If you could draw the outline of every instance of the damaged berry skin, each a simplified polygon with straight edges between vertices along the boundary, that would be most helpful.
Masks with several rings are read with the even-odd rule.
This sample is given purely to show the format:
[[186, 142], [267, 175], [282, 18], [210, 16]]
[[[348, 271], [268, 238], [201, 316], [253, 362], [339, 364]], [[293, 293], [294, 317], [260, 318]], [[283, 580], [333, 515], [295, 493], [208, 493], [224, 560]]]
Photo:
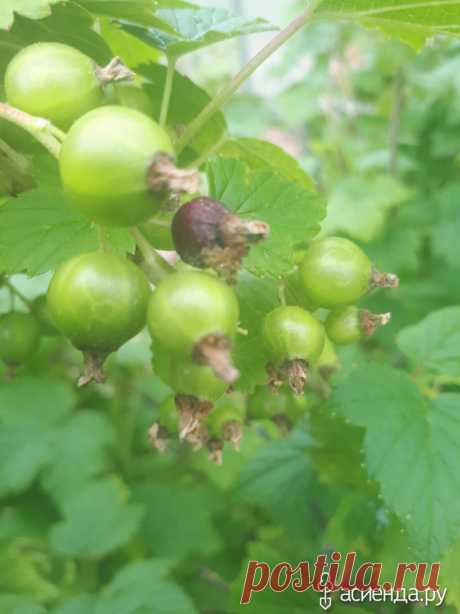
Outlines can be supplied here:
[[9, 63], [5, 76], [5, 87], [8, 103], [30, 114], [47, 119], [62, 129], [68, 129], [73, 122], [85, 113], [103, 103], [103, 90], [96, 74], [96, 65], [91, 59], [73, 47], [58, 43], [36, 43], [21, 50]]
[[30, 356], [35, 352], [38, 347], [40, 339], [40, 335], [38, 323], [33, 316], [27, 313], [13, 311], [0, 316], [0, 358], [8, 365], [13, 366], [21, 364], [27, 361]]
[[162, 203], [162, 195], [153, 193], [149, 186], [148, 176], [156, 158], [162, 154], [172, 156], [173, 148], [169, 136], [157, 123], [139, 111], [115, 106], [105, 106], [94, 110], [81, 117], [71, 128], [62, 146], [59, 163], [62, 183], [65, 190], [78, 210], [91, 220], [106, 226], [116, 226], [123, 227], [136, 225], [147, 220], [158, 210]]
[[199, 267], [203, 266], [203, 250], [217, 246], [224, 247], [224, 238], [221, 232], [222, 225], [231, 213], [227, 208], [217, 201], [206, 197], [202, 197], [191, 201], [182, 206], [175, 215], [172, 224], [172, 234], [176, 250], [184, 262]]
[[308, 364], [315, 362], [320, 356], [325, 344], [325, 333], [322, 324], [307, 311], [299, 307], [293, 306], [283, 306], [275, 309], [266, 316], [263, 323], [262, 335], [265, 345], [274, 359], [278, 364], [295, 359], [303, 360]]
[[52, 319], [58, 329], [69, 338], [76, 348], [85, 352], [109, 353], [116, 350], [122, 345], [141, 331], [146, 322], [146, 315], [150, 289], [148, 282], [141, 270], [128, 260], [112, 253], [102, 252], [95, 252], [80, 255], [64, 263], [55, 273], [51, 281], [48, 292], [48, 305]]
[[299, 281], [308, 301], [318, 307], [331, 308], [353, 304], [368, 292], [372, 285], [373, 270], [371, 262], [364, 252], [354, 242], [341, 238], [332, 237], [313, 242], [299, 267]]
[[205, 197], [199, 197], [183, 205], [176, 213], [173, 219], [171, 230], [175, 248], [184, 262], [199, 268], [212, 268], [222, 275], [230, 282], [234, 281], [242, 260], [249, 250], [251, 244], [263, 239], [269, 234], [269, 228], [266, 223], [258, 221], [245, 221], [229, 210], [221, 203], [211, 198]]
[[197, 343], [209, 335], [221, 335], [231, 340], [235, 336], [239, 315], [239, 305], [233, 290], [216, 278], [201, 272], [190, 271], [176, 273], [164, 279], [155, 289], [150, 300], [148, 311], [148, 326], [153, 340], [159, 343], [169, 351], [190, 359]]

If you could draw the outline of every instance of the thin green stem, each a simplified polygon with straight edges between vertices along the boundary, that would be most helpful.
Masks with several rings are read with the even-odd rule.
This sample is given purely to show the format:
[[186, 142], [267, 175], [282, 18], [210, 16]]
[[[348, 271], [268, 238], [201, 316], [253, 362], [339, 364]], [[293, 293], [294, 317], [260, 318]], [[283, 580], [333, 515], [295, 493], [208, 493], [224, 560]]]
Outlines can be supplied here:
[[0, 102], [0, 117], [24, 129], [46, 148], [55, 158], [59, 158], [61, 144], [56, 137], [57, 132], [62, 135], [64, 134], [46, 119], [32, 116], [17, 109], [11, 106], [6, 103]]
[[177, 58], [173, 57], [168, 57], [166, 77], [162, 100], [159, 121], [160, 127], [165, 127], [167, 123], [168, 114], [172, 91], [175, 69], [177, 61]]
[[311, 0], [307, 8], [286, 27], [277, 34], [228, 84], [201, 112], [189, 125], [182, 136], [177, 142], [176, 151], [179, 154], [195, 136], [211, 117], [236, 93], [243, 83], [249, 79], [256, 70], [295, 34], [311, 20], [316, 9], [323, 0]]
[[66, 137], [66, 133], [55, 126], [51, 124], [50, 123], [49, 129], [51, 133], [52, 134], [62, 143]]
[[135, 241], [144, 260], [144, 269], [149, 278], [152, 283], [157, 284], [163, 279], [174, 272], [174, 268], [168, 263], [164, 259], [150, 244], [145, 238], [138, 228], [134, 227], [130, 231]]

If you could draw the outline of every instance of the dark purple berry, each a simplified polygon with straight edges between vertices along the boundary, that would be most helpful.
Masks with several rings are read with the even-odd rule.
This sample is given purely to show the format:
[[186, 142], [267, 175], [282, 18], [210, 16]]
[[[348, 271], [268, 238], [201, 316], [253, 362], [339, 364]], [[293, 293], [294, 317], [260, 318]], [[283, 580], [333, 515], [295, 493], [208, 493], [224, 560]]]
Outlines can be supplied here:
[[175, 215], [172, 224], [172, 234], [176, 250], [184, 262], [199, 268], [212, 268], [223, 275], [228, 281], [234, 281], [242, 260], [249, 250], [250, 244], [265, 238], [268, 234], [270, 228], [266, 223], [258, 221], [245, 221], [225, 207], [222, 203], [207, 197], [201, 197], [191, 201], [180, 208]]

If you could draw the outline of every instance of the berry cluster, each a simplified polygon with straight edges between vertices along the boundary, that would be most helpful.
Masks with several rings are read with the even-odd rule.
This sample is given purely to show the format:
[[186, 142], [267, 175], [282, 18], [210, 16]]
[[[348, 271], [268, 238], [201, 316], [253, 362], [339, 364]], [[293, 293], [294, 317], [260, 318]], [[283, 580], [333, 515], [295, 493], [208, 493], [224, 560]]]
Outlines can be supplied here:
[[267, 386], [257, 389], [248, 400], [234, 390], [240, 374], [231, 357], [239, 322], [239, 304], [233, 288], [243, 259], [252, 245], [268, 236], [270, 229], [264, 221], [242, 219], [224, 205], [208, 197], [197, 196], [199, 173], [176, 168], [173, 142], [167, 131], [142, 111], [123, 106], [123, 99], [114, 95], [113, 82], [132, 77], [116, 60], [103, 70], [77, 50], [51, 42], [25, 48], [11, 61], [4, 79], [8, 102], [25, 112], [40, 116], [66, 130], [59, 156], [59, 169], [63, 188], [76, 208], [93, 222], [104, 227], [138, 227], [136, 233], [154, 249], [175, 249], [182, 261], [175, 268], [167, 267], [152, 287], [143, 270], [145, 250], [131, 257], [114, 254], [104, 244], [98, 252], [80, 254], [58, 267], [49, 286], [46, 302], [43, 296], [30, 305], [30, 314], [13, 311], [0, 317], [0, 355], [11, 368], [24, 362], [37, 347], [40, 334], [64, 334], [85, 356], [85, 371], [79, 385], [105, 380], [102, 368], [105, 358], [147, 326], [152, 338], [154, 372], [175, 392], [160, 408], [158, 421], [149, 432], [155, 447], [162, 450], [173, 435], [197, 448], [207, 445], [213, 459], [220, 460], [224, 440], [239, 446], [245, 420], [268, 421], [283, 433], [306, 408], [310, 392], [303, 394], [306, 384], [320, 394], [330, 373], [338, 365], [334, 347], [357, 342], [389, 321], [389, 314], [375, 315], [355, 306], [374, 287], [396, 287], [397, 277], [378, 273], [362, 250], [348, 239], [332, 237], [312, 242], [298, 268], [281, 283], [285, 294], [282, 304], [264, 317], [260, 330], [267, 367]]

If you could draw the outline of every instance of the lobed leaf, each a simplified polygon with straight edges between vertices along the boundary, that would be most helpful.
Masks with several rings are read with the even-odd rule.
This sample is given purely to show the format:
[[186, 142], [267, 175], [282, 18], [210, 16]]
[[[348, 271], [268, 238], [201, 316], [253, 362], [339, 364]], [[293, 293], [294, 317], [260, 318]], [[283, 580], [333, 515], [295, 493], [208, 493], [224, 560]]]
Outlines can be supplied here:
[[224, 157], [242, 160], [251, 170], [271, 170], [287, 180], [292, 181], [307, 189], [314, 189], [314, 183], [310, 176], [302, 169], [298, 161], [287, 153], [280, 147], [270, 142], [252, 138], [240, 138], [227, 141], [219, 153]]
[[[97, 232], [97, 228], [75, 211], [67, 202], [61, 190], [55, 188], [47, 189], [41, 188], [36, 190], [23, 193], [17, 198], [10, 200], [0, 208], [0, 227], [9, 230], [0, 234], [0, 271], [9, 274], [25, 272], [31, 276], [46, 272], [56, 268], [62, 262], [81, 253], [96, 250], [99, 244]], [[117, 252], [124, 253], [133, 249], [134, 243], [127, 231], [116, 229], [108, 231], [108, 239]]]
[[63, 507], [64, 519], [53, 527], [50, 534], [50, 543], [55, 552], [66, 556], [99, 557], [109, 554], [132, 539], [140, 524], [142, 513], [142, 509], [138, 506], [125, 502], [125, 495], [119, 483], [114, 479], [110, 478], [94, 482], [65, 500]]
[[411, 361], [415, 367], [443, 377], [460, 379], [460, 307], [448, 307], [431, 313], [419, 323], [404, 329], [399, 333], [397, 340], [398, 345], [402, 351]]
[[239, 36], [257, 32], [264, 32], [276, 29], [263, 19], [247, 19], [220, 8], [196, 7], [189, 8], [167, 9], [160, 9], [156, 12], [156, 16], [169, 26], [171, 31], [165, 31], [164, 28], [146, 27], [124, 20], [119, 21], [123, 29], [171, 57], [177, 58], [201, 48]]
[[24, 47], [37, 42], [58, 42], [73, 46], [89, 56], [96, 62], [101, 65], [108, 63], [112, 55], [110, 49], [99, 34], [93, 28], [94, 18], [86, 11], [76, 4], [55, 5], [52, 14], [48, 17], [35, 21], [21, 17], [17, 17], [12, 28], [9, 32], [0, 31], [0, 71], [4, 70], [10, 59]]
[[268, 171], [248, 173], [246, 165], [238, 160], [219, 158], [211, 159], [208, 165], [208, 176], [210, 191], [210, 196], [220, 201], [243, 218], [261, 220], [270, 224], [271, 232], [267, 239], [252, 248], [244, 263], [245, 269], [258, 276], [265, 275], [279, 276], [291, 270], [293, 266], [293, 254], [295, 247], [312, 239], [320, 231], [320, 223], [325, 214], [325, 204], [322, 198], [314, 191], [303, 187], [296, 183], [287, 181], [276, 173]]
[[378, 27], [387, 34], [401, 39], [416, 48], [421, 48], [427, 39], [437, 34], [449, 34], [458, 35], [460, 31], [460, 0], [420, 0], [415, 2], [411, 0], [324, 0], [318, 10], [319, 16], [328, 19], [344, 18], [360, 22], [367, 27]]
[[0, 7], [0, 29], [8, 29], [12, 26], [14, 19], [16, 13], [32, 19], [39, 19], [51, 15], [51, 5], [61, 1], [62, 0], [2, 0]]
[[460, 500], [452, 496], [460, 487], [460, 478], [458, 472], [458, 460], [460, 456], [460, 416], [458, 411], [460, 394], [443, 394], [432, 400], [426, 400], [407, 375], [390, 367], [376, 364], [370, 364], [356, 371], [336, 388], [331, 398], [331, 410], [336, 411], [355, 424], [365, 428], [364, 450], [366, 466], [370, 477], [378, 481], [384, 501], [393, 512], [397, 514], [404, 526], [418, 559], [434, 561], [451, 546], [460, 535]]

